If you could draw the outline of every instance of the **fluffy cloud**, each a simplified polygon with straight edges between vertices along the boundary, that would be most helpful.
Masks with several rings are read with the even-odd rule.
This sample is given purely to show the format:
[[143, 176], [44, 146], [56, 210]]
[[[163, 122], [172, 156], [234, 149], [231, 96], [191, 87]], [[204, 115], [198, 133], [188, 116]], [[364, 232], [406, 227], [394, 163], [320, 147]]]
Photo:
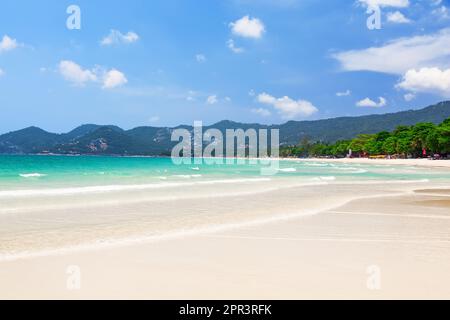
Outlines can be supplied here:
[[343, 92], [338, 92], [337, 91], [336, 96], [340, 97], [349, 96], [351, 95], [351, 91], [349, 90], [347, 90]]
[[65, 60], [60, 62], [59, 67], [59, 71], [65, 80], [69, 81], [78, 86], [82, 86], [89, 82], [93, 82], [97, 81], [97, 76], [94, 71], [90, 70], [84, 69], [79, 65], [72, 61]]
[[273, 106], [281, 115], [285, 119], [293, 119], [300, 116], [304, 117], [310, 116], [319, 111], [311, 102], [304, 100], [299, 100], [295, 101], [287, 96], [280, 98], [276, 98], [266, 93], [262, 93], [257, 98], [258, 102], [269, 105]]
[[139, 40], [139, 36], [135, 33], [131, 31], [123, 35], [120, 31], [116, 30], [111, 30], [109, 35], [105, 37], [100, 41], [101, 45], [106, 46], [122, 44], [130, 44], [135, 42]]
[[227, 45], [229, 49], [235, 53], [243, 53], [244, 51], [244, 49], [236, 46], [234, 41], [233, 39], [229, 39], [227, 42]]
[[410, 3], [409, 4], [409, 0], [358, 0], [358, 2], [366, 6], [371, 7], [389, 7], [404, 8], [409, 7]]
[[115, 69], [107, 70], [97, 67], [91, 70], [87, 69], [83, 69], [80, 65], [72, 61], [65, 60], [60, 62], [59, 67], [59, 72], [65, 80], [66, 80], [77, 86], [83, 86], [90, 82], [95, 83], [102, 83], [102, 89], [110, 89], [121, 86], [127, 83], [128, 81], [123, 73]]
[[418, 70], [413, 69], [408, 71], [404, 76], [400, 83], [396, 86], [407, 91], [415, 92], [436, 93], [444, 97], [450, 97], [450, 69], [442, 70], [438, 68], [422, 68]]
[[259, 115], [263, 117], [267, 117], [271, 116], [271, 112], [269, 110], [262, 108], [255, 108], [250, 111], [253, 113]]
[[383, 107], [387, 105], [387, 102], [385, 98], [381, 97], [379, 97], [379, 102], [376, 102], [370, 99], [371, 98], [366, 98], [356, 103], [356, 106], [361, 107], [378, 108]]
[[7, 35], [4, 35], [1, 41], [0, 42], [0, 53], [13, 50], [17, 48], [19, 45], [16, 40], [11, 38]]
[[127, 83], [128, 81], [124, 74], [116, 69], [112, 69], [112, 70], [106, 72], [103, 78], [103, 88], [106, 89], [110, 89], [118, 87], [123, 85]]
[[395, 12], [389, 12], [387, 15], [387, 20], [390, 22], [398, 24], [406, 24], [411, 23], [411, 20], [405, 17], [401, 12], [397, 11]]
[[416, 95], [412, 93], [408, 93], [404, 95], [404, 97], [405, 101], [409, 102], [415, 99], [416, 97]]
[[202, 63], [206, 61], [206, 56], [203, 54], [197, 54], [195, 57], [195, 58], [198, 63]]
[[206, 101], [207, 104], [212, 105], [216, 104], [218, 101], [218, 99], [216, 95], [212, 95], [208, 97]]
[[446, 28], [434, 34], [395, 39], [382, 46], [369, 48], [360, 50], [354, 50], [338, 53], [332, 56], [341, 64], [341, 68], [345, 71], [370, 71], [401, 75], [411, 69], [427, 67], [431, 65], [439, 67], [450, 67], [448, 58], [450, 57], [450, 29]]
[[450, 19], [450, 9], [447, 7], [443, 5], [438, 8], [433, 10], [432, 13], [434, 15], [440, 19], [442, 20], [446, 20]]
[[4, 74], [5, 76], [5, 73], [0, 67], [0, 76], [1, 78]]
[[230, 27], [235, 35], [248, 38], [257, 38], [255, 39], [261, 38], [265, 31], [265, 27], [261, 20], [256, 18], [252, 18], [248, 15], [232, 23], [230, 23]]

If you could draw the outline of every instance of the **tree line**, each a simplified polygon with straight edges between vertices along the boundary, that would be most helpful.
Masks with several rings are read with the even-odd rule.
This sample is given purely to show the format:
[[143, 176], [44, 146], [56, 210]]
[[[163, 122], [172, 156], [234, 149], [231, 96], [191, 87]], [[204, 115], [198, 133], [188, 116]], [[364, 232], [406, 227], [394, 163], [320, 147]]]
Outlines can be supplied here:
[[280, 153], [282, 157], [344, 157], [348, 156], [351, 149], [351, 155], [355, 157], [386, 156], [405, 158], [419, 158], [438, 154], [445, 157], [450, 153], [450, 118], [438, 125], [431, 123], [421, 123], [411, 126], [399, 126], [392, 132], [383, 131], [376, 134], [362, 134], [351, 140], [338, 141], [332, 144], [321, 142], [312, 142], [305, 138], [297, 146], [286, 146], [281, 148]]

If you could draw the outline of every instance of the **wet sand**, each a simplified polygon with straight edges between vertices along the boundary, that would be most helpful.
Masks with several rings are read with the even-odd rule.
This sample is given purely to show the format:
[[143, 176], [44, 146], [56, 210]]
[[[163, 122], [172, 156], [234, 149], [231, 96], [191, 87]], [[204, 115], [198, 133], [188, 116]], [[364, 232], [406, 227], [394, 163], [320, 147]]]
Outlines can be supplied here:
[[[24, 298], [29, 299], [208, 299], [400, 299], [450, 299], [450, 207], [447, 200], [419, 192], [411, 192], [403, 195], [360, 199], [317, 214], [214, 232], [187, 236], [157, 242], [136, 244], [91, 251], [66, 253], [0, 263], [0, 299]], [[73, 277], [66, 272], [74, 270], [80, 285], [80, 290], [71, 290]], [[433, 205], [434, 201], [441, 201], [439, 206]], [[433, 190], [437, 194], [445, 191]]]
[[[357, 158], [331, 159], [315, 158], [317, 159], [299, 159], [302, 161], [316, 162], [341, 163], [350, 164], [389, 165], [400, 165], [413, 166], [433, 168], [450, 168], [450, 160], [441, 160], [419, 159], [379, 159]], [[300, 160], [298, 159], [287, 159], [290, 160]]]

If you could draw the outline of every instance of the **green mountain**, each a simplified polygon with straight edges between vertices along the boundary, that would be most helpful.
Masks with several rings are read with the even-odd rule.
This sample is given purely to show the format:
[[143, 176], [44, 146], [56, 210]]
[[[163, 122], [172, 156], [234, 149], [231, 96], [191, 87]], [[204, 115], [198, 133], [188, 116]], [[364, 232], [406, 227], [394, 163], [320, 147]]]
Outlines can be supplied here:
[[280, 127], [281, 135], [283, 136], [282, 141], [288, 144], [297, 144], [302, 138], [307, 137], [314, 141], [333, 142], [340, 140], [352, 139], [359, 134], [372, 134], [383, 131], [393, 131], [397, 126], [404, 125], [409, 126], [421, 122], [429, 122], [438, 124], [450, 117], [450, 101], [446, 101], [420, 110], [412, 110], [394, 113], [379, 115], [373, 115], [357, 117], [345, 117], [314, 121], [304, 121], [300, 122], [292, 121], [285, 124]]
[[[140, 127], [129, 130], [124, 130], [116, 126], [104, 126], [92, 124], [85, 124], [65, 134], [50, 133], [36, 127], [32, 127], [9, 133], [0, 136], [0, 154], [28, 154], [47, 153], [70, 154], [107, 155], [158, 155], [169, 154], [175, 143], [171, 141], [171, 134], [174, 129], [181, 128], [193, 130], [192, 126], [180, 126], [176, 128], [156, 127]], [[291, 121], [281, 125], [268, 126], [257, 124], [246, 124], [229, 121], [223, 121], [204, 128], [205, 131], [211, 128], [215, 128], [225, 133], [226, 129], [280, 129], [280, 141], [282, 145], [294, 145], [303, 139], [307, 138], [312, 141], [316, 141], [333, 143], [339, 140], [351, 139], [360, 134], [371, 134], [383, 131], [391, 131], [400, 125], [413, 125], [420, 122], [430, 122], [438, 124], [450, 117], [450, 100], [418, 110], [413, 110], [387, 114], [355, 117], [344, 117], [313, 121]]]
[[44, 151], [49, 149], [58, 142], [60, 136], [57, 134], [50, 133], [36, 127], [30, 127], [21, 130], [5, 134], [0, 136], [0, 153], [12, 154], [19, 153], [36, 153]]

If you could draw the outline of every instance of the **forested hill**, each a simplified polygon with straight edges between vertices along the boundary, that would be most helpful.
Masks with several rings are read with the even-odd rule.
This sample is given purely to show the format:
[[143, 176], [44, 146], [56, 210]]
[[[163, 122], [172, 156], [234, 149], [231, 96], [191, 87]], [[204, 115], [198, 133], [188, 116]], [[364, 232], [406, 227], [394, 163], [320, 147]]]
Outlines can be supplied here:
[[[171, 140], [171, 133], [176, 128], [160, 127], [140, 127], [130, 130], [124, 130], [116, 126], [105, 126], [90, 124], [81, 126], [68, 133], [62, 134], [51, 133], [36, 127], [32, 127], [9, 133], [0, 136], [0, 154], [27, 154], [46, 153], [69, 154], [116, 155], [161, 155], [169, 153], [174, 144]], [[354, 117], [345, 117], [313, 121], [291, 121], [281, 125], [269, 126], [254, 124], [245, 124], [228, 121], [223, 121], [206, 128], [215, 128], [224, 132], [227, 129], [280, 129], [280, 142], [284, 145], [294, 145], [299, 143], [302, 139], [307, 138], [311, 141], [317, 141], [331, 143], [340, 140], [352, 139], [360, 134], [370, 134], [385, 131], [391, 131], [401, 125], [413, 125], [420, 122], [430, 122], [438, 124], [450, 117], [450, 100], [423, 109], [406, 111], [395, 113]], [[193, 129], [189, 126], [182, 126], [189, 130]]]

